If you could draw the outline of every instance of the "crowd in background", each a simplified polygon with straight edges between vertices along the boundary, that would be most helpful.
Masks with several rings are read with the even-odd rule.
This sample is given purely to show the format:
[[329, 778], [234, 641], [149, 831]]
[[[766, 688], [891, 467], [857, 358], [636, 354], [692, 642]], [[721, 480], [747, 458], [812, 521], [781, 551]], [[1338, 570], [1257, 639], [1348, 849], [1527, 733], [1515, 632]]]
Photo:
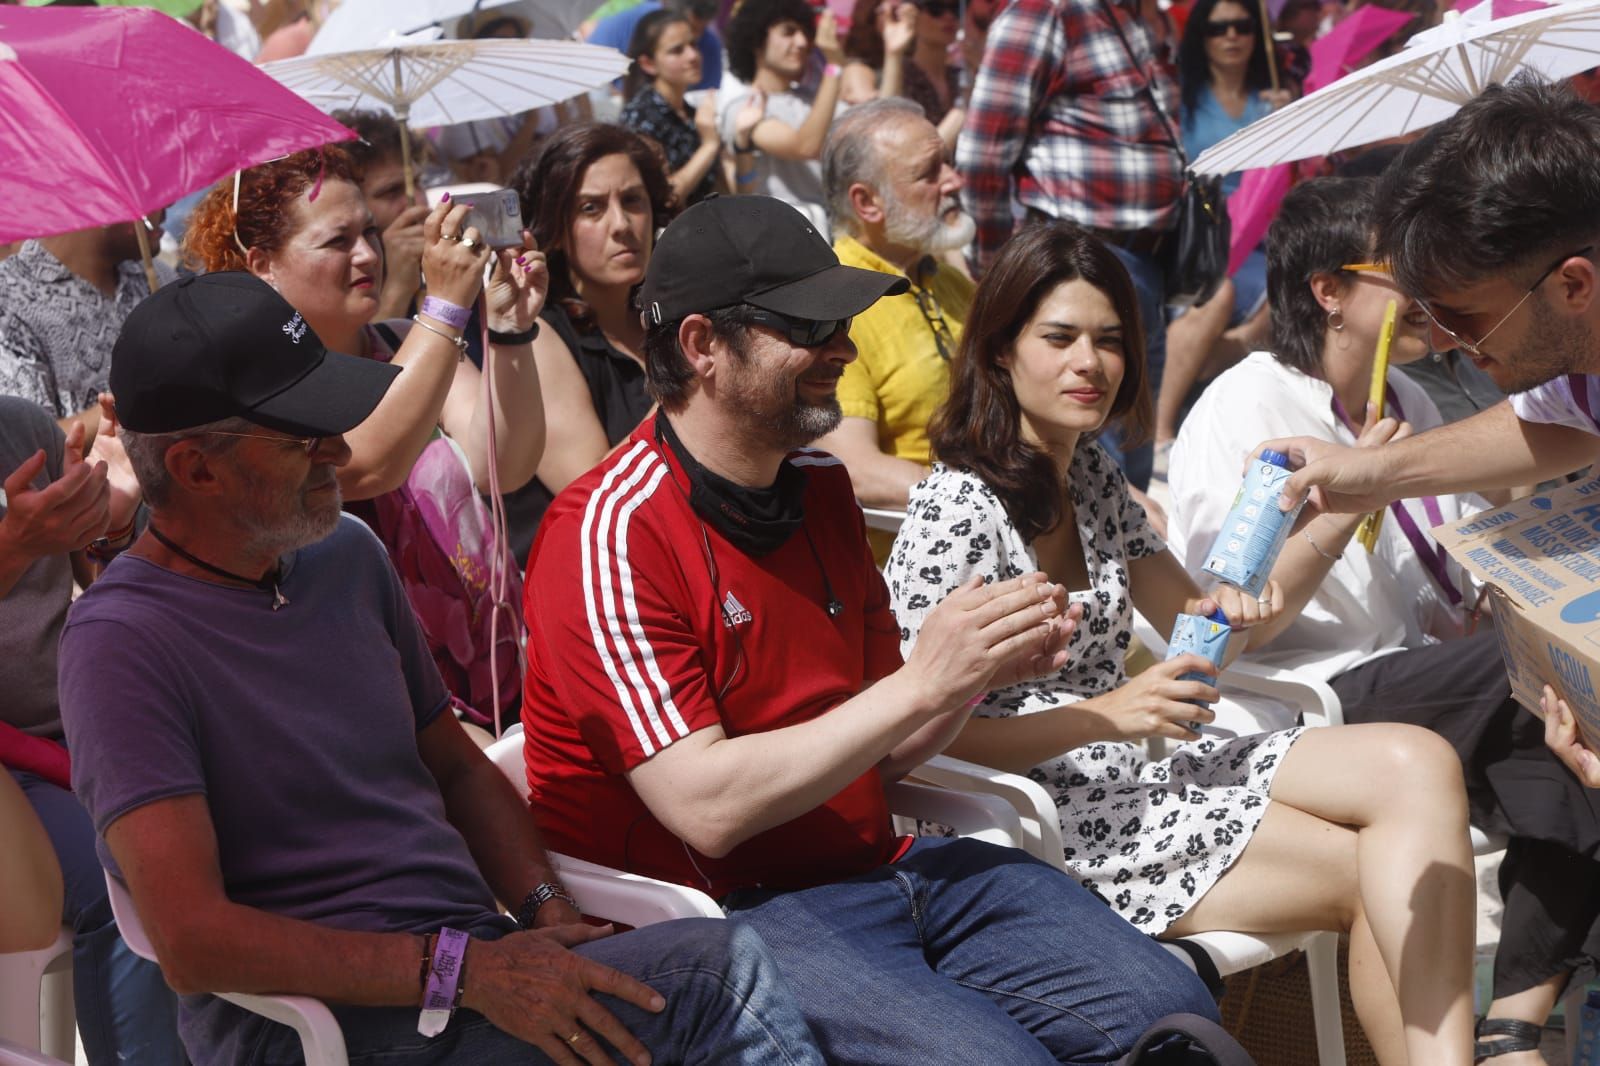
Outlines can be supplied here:
[[[358, 137], [252, 167], [147, 219], [160, 291], [152, 297], [132, 223], [23, 241], [0, 258], [0, 826], [4, 952], [72, 927], [79, 1027], [89, 1062], [181, 1062], [179, 993], [214, 991], [135, 957], [117, 935], [101, 870], [113, 852], [138, 892], [162, 883], [128, 813], [180, 793], [226, 803], [216, 772], [259, 772], [228, 745], [265, 743], [270, 733], [164, 717], [141, 739], [100, 706], [121, 691], [234, 692], [211, 653], [112, 654], [137, 545], [284, 600], [334, 600], [290, 581], [300, 566], [380, 604], [287, 644], [251, 627], [248, 642], [309, 656], [317, 671], [404, 669], [404, 683], [373, 687], [402, 704], [445, 803], [409, 843], [449, 853], [415, 884], [370, 842], [354, 852], [403, 884], [459, 887], [456, 912], [407, 900], [382, 930], [421, 932], [425, 978], [443, 917], [474, 914], [474, 937], [523, 897], [521, 875], [461, 824], [473, 751], [521, 721], [539, 830], [561, 851], [709, 890], [767, 947], [660, 940], [594, 958], [649, 983], [643, 958], [743, 967], [752, 988], [784, 975], [826, 1057], [901, 1061], [844, 1035], [847, 1007], [808, 989], [785, 937], [819, 919], [770, 895], [845, 883], [892, 861], [934, 882], [932, 850], [895, 853], [869, 821], [887, 812], [874, 788], [938, 751], [1035, 778], [1056, 798], [1070, 877], [1129, 928], [1156, 939], [1221, 929], [1346, 931], [1357, 1012], [1382, 1063], [1539, 1062], [1523, 1043], [1600, 960], [1600, 801], [1573, 770], [1594, 765], [1514, 701], [1479, 587], [1425, 532], [1588, 464], [1577, 444], [1544, 465], [1399, 502], [1373, 552], [1353, 541], [1359, 514], [1319, 513], [1291, 539], [1260, 600], [1210, 586], [1200, 569], [1238, 483], [1238, 458], [1266, 439], [1311, 437], [1364, 450], [1425, 433], [1545, 397], [1450, 332], [1381, 250], [1399, 142], [1302, 163], [1269, 232], [1204, 303], [1172, 307], [1164, 278], [1189, 160], [1302, 94], [1312, 44], [1362, 3], [1286, 0], [1268, 25], [1256, 0], [858, 0], [849, 12], [800, 0], [611, 0], [579, 32], [632, 60], [618, 85], [524, 115], [413, 132], [419, 193], [408, 197], [397, 120], [372, 110], [336, 114]], [[227, 299], [208, 277], [266, 316], [282, 308], [325, 349], [370, 362], [370, 404], [328, 433], [302, 413], [263, 421], [231, 412], [162, 426], [152, 400], [115, 389], [114, 349], [162, 381], [156, 346], [127, 340], [141, 307], [201, 316], [181, 300]], [[789, 742], [831, 773], [797, 781], [757, 739], [834, 718], [857, 695], [931, 684], [933, 652], [976, 585], [1034, 595], [1049, 621], [1050, 654], [972, 674], [963, 700], [844, 746], [805, 732]], [[1319, 730], [1144, 650], [1183, 614], [1216, 610], [1242, 631], [1230, 654], [1328, 682], [1349, 725]], [[304, 53], [330, 4], [297, 0], [206, 0], [190, 21], [256, 63]], [[1506, 909], [1491, 1001], [1472, 1049], [1470, 823], [1510, 837], [1499, 878]], [[321, 554], [242, 576], [196, 549], [225, 499], [231, 552], [311, 545], [274, 525], [275, 507], [331, 488], [374, 545], [325, 514]], [[235, 807], [210, 844], [262, 910], [377, 932], [271, 881], [246, 842], [260, 826]], [[222, 1061], [254, 1061], [270, 1038], [185, 997], [184, 1043]], [[213, 475], [264, 426], [328, 477], [274, 493], [269, 464]], [[591, 1056], [589, 1033], [629, 1049], [612, 1019], [578, 1013], [524, 1039], [558, 1062]], [[519, 246], [487, 248], [466, 210], [497, 187], [516, 191], [525, 229]], [[738, 634], [762, 610], [821, 574], [780, 654]], [[1384, 308], [1399, 307], [1387, 421], [1366, 406]], [[816, 270], [855, 268], [856, 302], [814, 286], [779, 300], [793, 264], [821, 254]], [[1518, 105], [1589, 135], [1583, 78]], [[1372, 0], [1413, 17], [1361, 61], [1392, 55], [1444, 14], [1436, 0]], [[706, 1023], [720, 1008], [693, 999], [697, 1038], [760, 1062], [771, 1048]], [[520, 10], [488, 8], [459, 29], [472, 37], [541, 35]], [[781, 381], [746, 362], [777, 339], [817, 361]], [[330, 862], [307, 884], [359, 912], [369, 899]], [[111, 738], [189, 775], [124, 774]], [[397, 814], [370, 781], [345, 797], [384, 827]], [[535, 902], [524, 928], [576, 918], [564, 893]], [[683, 478], [682, 517], [632, 487]], [[625, 1028], [646, 1038], [647, 995], [626, 991]], [[1153, 1022], [1156, 1003], [1119, 1004], [1113, 1029]], [[843, 615], [855, 648], [805, 641]], [[526, 806], [497, 793], [483, 819], [526, 818]], [[724, 281], [732, 305], [694, 288], [696, 272]], [[426, 807], [420, 764], [396, 794]], [[904, 520], [865, 528], [849, 501]], [[354, 654], [377, 633], [396, 655]], [[751, 232], [789, 250], [773, 265]], [[771, 1032], [806, 1027], [775, 1007]], [[501, 1002], [474, 1008], [503, 1030]], [[281, 752], [270, 771], [304, 782]], [[360, 1003], [413, 1003], [387, 989]], [[200, 735], [192, 752], [160, 729]]]

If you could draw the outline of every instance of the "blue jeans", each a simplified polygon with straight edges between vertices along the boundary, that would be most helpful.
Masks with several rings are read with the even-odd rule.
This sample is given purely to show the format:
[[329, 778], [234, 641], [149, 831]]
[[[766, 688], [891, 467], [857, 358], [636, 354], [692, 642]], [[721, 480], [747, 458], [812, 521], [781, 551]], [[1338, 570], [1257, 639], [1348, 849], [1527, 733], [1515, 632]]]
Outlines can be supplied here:
[[[665, 997], [668, 1006], [656, 1015], [606, 996], [597, 997], [650, 1051], [655, 1063], [695, 1063], [758, 1066], [825, 1066], [822, 1057], [760, 937], [738, 924], [712, 919], [687, 919], [659, 924], [580, 945], [575, 952], [637, 977]], [[541, 1051], [502, 1032], [479, 1013], [459, 1010], [443, 1033], [433, 1040], [417, 1034], [418, 1008], [362, 1008], [334, 1006], [352, 1063], [397, 1066], [444, 1063], [486, 1066], [541, 1064], [551, 1062]], [[254, 1049], [243, 1060], [255, 1066], [302, 1063], [299, 1039], [285, 1027], [266, 1022]], [[497, 929], [473, 929], [473, 935], [493, 940]], [[471, 980], [470, 958], [464, 978]]]
[[[1128, 270], [1137, 292], [1140, 314], [1146, 338], [1146, 380], [1151, 397], [1158, 395], [1165, 362], [1166, 324], [1164, 272], [1158, 259], [1108, 243], [1107, 245]], [[1113, 459], [1120, 464], [1130, 484], [1143, 491], [1148, 488], [1153, 466], [1153, 446], [1148, 442], [1131, 449], [1123, 449], [1117, 428], [1111, 427], [1098, 438]]]
[[29, 773], [12, 772], [48, 834], [64, 875], [66, 922], [74, 928], [73, 974], [76, 1021], [87, 1059], [92, 1064], [171, 1064], [185, 1061], [177, 1027], [177, 1001], [155, 964], [136, 957], [122, 940], [112, 916], [102, 868], [95, 851], [96, 837], [89, 815], [73, 794]]
[[1216, 1005], [1198, 977], [1168, 951], [1132, 927], [1070, 878], [1021, 852], [976, 841], [922, 838], [903, 860], [840, 883], [790, 893], [737, 893], [727, 904], [733, 921], [754, 927], [768, 944], [829, 1062], [922, 1065], [938, 1063], [1105, 1064], [1121, 1058], [1156, 1019], [1179, 1011], [1217, 1018]]

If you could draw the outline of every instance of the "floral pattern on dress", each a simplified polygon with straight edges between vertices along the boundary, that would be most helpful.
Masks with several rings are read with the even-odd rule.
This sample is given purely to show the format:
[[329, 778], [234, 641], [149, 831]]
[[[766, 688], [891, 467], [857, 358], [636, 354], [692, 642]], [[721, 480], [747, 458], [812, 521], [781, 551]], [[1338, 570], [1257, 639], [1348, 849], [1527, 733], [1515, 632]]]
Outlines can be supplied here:
[[[1092, 743], [1040, 762], [1028, 775], [1053, 792], [1059, 813], [1067, 867], [1074, 877], [1143, 931], [1157, 936], [1193, 906], [1237, 859], [1265, 812], [1271, 780], [1300, 729], [1228, 739], [1207, 738], [1178, 745], [1165, 760], [1149, 761], [1141, 744], [1112, 741]], [[1129, 589], [1127, 562], [1166, 550], [1115, 464], [1097, 443], [1080, 440], [1069, 470], [1068, 490], [1085, 556], [1090, 587], [1069, 594], [1085, 611], [1069, 643], [1069, 661], [1057, 674], [989, 693], [974, 713], [992, 718], [1028, 714], [1105, 694], [1126, 683], [1124, 656], [1132, 641], [1134, 609]], [[907, 516], [897, 536], [885, 572], [907, 654], [924, 619], [937, 603], [976, 573], [988, 584], [1037, 570], [1036, 559], [993, 491], [975, 474], [936, 464], [930, 476], [912, 490]]]

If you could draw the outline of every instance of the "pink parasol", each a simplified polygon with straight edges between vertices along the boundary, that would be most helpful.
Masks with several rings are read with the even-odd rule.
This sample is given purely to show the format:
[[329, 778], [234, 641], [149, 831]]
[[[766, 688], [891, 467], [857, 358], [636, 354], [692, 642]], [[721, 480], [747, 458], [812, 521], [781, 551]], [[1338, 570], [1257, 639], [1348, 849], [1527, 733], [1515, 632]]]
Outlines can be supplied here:
[[[180, 21], [146, 8], [24, 8], [3, 6], [0, 17], [0, 159], [0, 243], [137, 220], [240, 169], [310, 147], [354, 137], [352, 133], [253, 66]], [[133, 227], [144, 242], [143, 226]]]
[[[1313, 61], [1304, 85], [1308, 94], [1338, 80], [1411, 19], [1411, 14], [1368, 5], [1353, 12], [1308, 47]], [[1229, 199], [1229, 214], [1232, 221], [1229, 273], [1236, 271], [1262, 240], [1280, 204], [1292, 185], [1290, 165], [1282, 165], [1247, 171], [1239, 187]]]

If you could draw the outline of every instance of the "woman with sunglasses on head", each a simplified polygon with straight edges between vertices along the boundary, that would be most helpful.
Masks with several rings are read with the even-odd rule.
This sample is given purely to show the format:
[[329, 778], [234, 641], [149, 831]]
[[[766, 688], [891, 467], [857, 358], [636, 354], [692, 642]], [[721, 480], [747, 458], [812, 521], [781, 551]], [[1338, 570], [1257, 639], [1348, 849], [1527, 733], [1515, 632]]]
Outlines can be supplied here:
[[[1429, 536], [1428, 529], [1483, 507], [1477, 496], [1443, 495], [1398, 503], [1385, 515], [1373, 553], [1352, 538], [1362, 515], [1320, 514], [1285, 546], [1272, 575], [1289, 602], [1306, 604], [1296, 621], [1250, 646], [1249, 658], [1327, 681], [1341, 699], [1346, 722], [1408, 722], [1433, 730], [1451, 743], [1464, 766], [1473, 825], [1511, 836], [1499, 877], [1505, 908], [1495, 966], [1494, 991], [1478, 1054], [1509, 1066], [1537, 1066], [1539, 1030], [1564, 988], [1593, 978], [1600, 945], [1600, 796], [1581, 787], [1545, 746], [1542, 724], [1513, 701], [1491, 618], [1475, 619], [1476, 588]], [[1362, 433], [1376, 347], [1386, 307], [1394, 301], [1399, 315], [1389, 358], [1397, 366], [1426, 357], [1429, 325], [1425, 312], [1370, 263], [1376, 199], [1370, 180], [1326, 178], [1304, 183], [1287, 196], [1267, 237], [1273, 349], [1254, 353], [1211, 383], [1186, 421], [1172, 454], [1170, 531], [1175, 552], [1197, 572], [1238, 486], [1238, 457], [1269, 437], [1312, 436], [1346, 445], [1377, 441], [1386, 431]], [[1395, 439], [1442, 424], [1428, 394], [1402, 373], [1388, 374], [1388, 427], [1407, 422]]]
[[[353, 456], [337, 473], [346, 508], [369, 523], [389, 550], [458, 708], [469, 720], [482, 725], [515, 704], [519, 613], [512, 609], [496, 624], [490, 578], [495, 547], [491, 523], [478, 494], [523, 485], [537, 468], [545, 438], [538, 374], [530, 345], [547, 282], [544, 260], [524, 232], [524, 247], [491, 250], [468, 218], [470, 203], [442, 203], [424, 221], [423, 271], [427, 295], [414, 318], [374, 323], [385, 267], [381, 243], [353, 167], [342, 150], [330, 145], [251, 168], [211, 189], [191, 217], [184, 241], [185, 256], [197, 270], [247, 270], [276, 288], [329, 349], [397, 363], [403, 369], [370, 418], [345, 436]], [[484, 292], [492, 362], [493, 406], [485, 394], [483, 375], [465, 356], [463, 328], [480, 290]], [[486, 289], [482, 275], [493, 264]]]
[[[1217, 929], [1269, 932], [1333, 929], [1351, 932], [1351, 981], [1359, 1016], [1383, 1064], [1463, 1066], [1471, 1061], [1471, 961], [1474, 889], [1460, 770], [1447, 745], [1423, 730], [1394, 725], [1277, 732], [1229, 739], [1198, 735], [1189, 723], [1210, 723], [1213, 713], [1191, 701], [1219, 699], [1211, 680], [1184, 680], [1189, 672], [1216, 673], [1199, 655], [1181, 656], [1128, 678], [1125, 668], [1135, 609], [1165, 634], [1179, 615], [1223, 611], [1234, 628], [1229, 654], [1269, 637], [1293, 618], [1282, 594], [1270, 586], [1260, 601], [1225, 586], [1202, 591], [1152, 532], [1124, 477], [1095, 438], [1115, 419], [1135, 438], [1150, 417], [1142, 333], [1134, 284], [1111, 250], [1076, 225], [1057, 223], [1025, 229], [1006, 245], [979, 285], [953, 367], [950, 398], [929, 429], [938, 463], [913, 494], [886, 571], [905, 650], [937, 602], [975, 577], [988, 583], [1039, 569], [1064, 586], [1084, 615], [1069, 641], [1069, 664], [1053, 676], [987, 693], [947, 751], [958, 758], [1033, 777], [1052, 791], [1059, 809], [1067, 870], [1143, 932], [1164, 938]], [[1150, 761], [1141, 742], [1156, 735], [1178, 743], [1169, 758]]]
[[[1274, 89], [1267, 50], [1273, 44], [1261, 27], [1259, 5], [1253, 0], [1197, 0], [1190, 14], [1177, 52], [1181, 91], [1180, 122], [1184, 152], [1191, 161], [1215, 144], [1286, 103], [1293, 97], [1286, 89]], [[1155, 435], [1158, 448], [1169, 444], [1175, 436], [1190, 389], [1208, 367], [1226, 366], [1241, 357], [1265, 335], [1265, 254], [1257, 248], [1209, 301], [1182, 314], [1169, 325], [1167, 361], [1157, 398]], [[1244, 177], [1237, 173], [1223, 179], [1223, 196], [1232, 196]]]
[[587, 123], [558, 130], [511, 180], [521, 197], [524, 222], [549, 256], [550, 296], [540, 315], [544, 327], [535, 342], [548, 444], [533, 480], [505, 498], [513, 552], [524, 567], [542, 516], [555, 495], [596, 464], [631, 433], [653, 406], [644, 384], [643, 329], [633, 295], [650, 261], [656, 233], [676, 214], [675, 199], [658, 149], [638, 134], [617, 124]]
[[896, 3], [892, 0], [857, 0], [844, 46], [848, 59], [841, 77], [841, 100], [852, 105], [880, 97], [901, 96], [920, 104], [929, 120], [937, 127], [948, 154], [952, 151], [964, 118], [960, 70], [949, 62], [951, 48], [960, 33], [960, 6], [957, 0], [920, 0]]

